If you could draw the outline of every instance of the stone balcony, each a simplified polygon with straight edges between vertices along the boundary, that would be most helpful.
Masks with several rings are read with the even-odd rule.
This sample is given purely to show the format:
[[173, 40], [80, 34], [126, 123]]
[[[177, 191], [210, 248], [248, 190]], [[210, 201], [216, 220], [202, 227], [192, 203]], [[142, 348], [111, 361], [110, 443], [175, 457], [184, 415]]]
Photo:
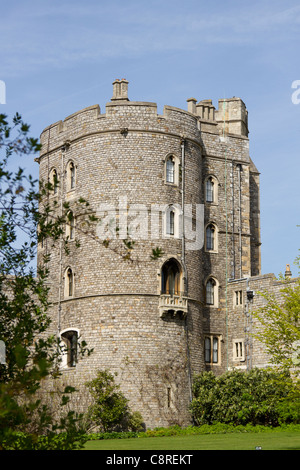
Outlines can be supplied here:
[[162, 317], [169, 313], [173, 316], [179, 315], [184, 317], [187, 315], [188, 307], [188, 298], [180, 294], [176, 295], [166, 294], [161, 294], [159, 300], [159, 307], [160, 317]]

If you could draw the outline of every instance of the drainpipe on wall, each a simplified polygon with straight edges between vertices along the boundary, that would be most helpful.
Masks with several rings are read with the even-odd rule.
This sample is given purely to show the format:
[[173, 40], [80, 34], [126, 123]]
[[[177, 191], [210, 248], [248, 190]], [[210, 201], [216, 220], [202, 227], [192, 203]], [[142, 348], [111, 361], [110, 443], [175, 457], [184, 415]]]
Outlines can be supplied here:
[[185, 186], [185, 142], [184, 137], [182, 137], [181, 142], [181, 154], [182, 162], [181, 160], [182, 170], [182, 176], [181, 174], [182, 180], [181, 196], [182, 216], [182, 228], [181, 226], [182, 232], [182, 261], [185, 266], [185, 239], [184, 228], [185, 230], [184, 221], [184, 206]]
[[234, 162], [232, 158], [231, 165], [231, 187], [232, 207], [232, 228], [231, 232], [232, 248], [232, 265], [231, 276], [234, 280], [236, 276], [235, 271], [235, 233], [234, 235], [235, 229], [235, 211], [234, 186]]
[[[187, 295], [187, 273], [185, 263], [185, 236], [184, 211], [185, 189], [185, 140], [182, 136], [181, 143], [181, 158], [182, 172], [181, 176], [182, 180], [181, 193], [182, 218], [181, 231], [182, 229], [182, 257], [181, 257], [184, 270], [184, 276], [185, 274], [184, 283], [184, 295]], [[192, 400], [192, 378], [190, 360], [189, 342], [188, 333], [188, 325], [187, 320], [188, 314], [185, 317], [185, 323], [186, 345], [187, 355], [188, 381], [189, 395], [190, 403]]]
[[238, 164], [237, 167], [238, 171], [239, 189], [239, 242], [240, 262], [240, 278], [242, 278], [242, 245], [241, 234], [242, 230], [241, 213], [241, 173], [242, 169], [241, 168], [241, 164]]
[[[61, 302], [62, 282], [63, 278], [62, 273], [63, 268], [62, 263], [62, 234], [60, 235], [59, 258], [59, 282], [58, 303], [58, 307], [57, 332], [58, 338], [60, 337], [61, 325]], [[60, 186], [60, 215], [62, 218], [63, 214], [63, 202], [64, 180], [64, 155], [66, 151], [67, 147], [66, 145], [63, 145], [61, 150], [61, 163]]]

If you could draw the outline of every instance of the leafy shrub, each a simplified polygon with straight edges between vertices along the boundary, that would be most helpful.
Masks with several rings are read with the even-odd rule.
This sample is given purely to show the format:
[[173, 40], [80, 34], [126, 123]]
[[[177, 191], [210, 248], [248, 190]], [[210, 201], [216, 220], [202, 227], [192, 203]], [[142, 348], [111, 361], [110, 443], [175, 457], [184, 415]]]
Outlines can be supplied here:
[[144, 430], [145, 429], [145, 425], [141, 413], [137, 411], [133, 411], [135, 412], [129, 412], [128, 416], [127, 417], [127, 427], [129, 431], [134, 432], [139, 432]]
[[288, 397], [292, 387], [292, 381], [289, 376], [283, 376], [273, 371], [261, 369], [252, 369], [251, 371], [245, 372], [234, 370], [217, 377], [211, 372], [205, 372], [195, 376], [193, 388], [194, 397], [192, 401], [190, 409], [195, 421], [197, 425], [220, 423], [239, 425], [245, 425], [249, 423], [253, 425], [269, 425], [274, 426], [284, 422], [291, 422], [291, 416], [295, 416], [295, 411], [288, 413], [284, 413], [283, 409], [280, 411], [279, 403]]
[[278, 416], [279, 416], [278, 420], [280, 424], [291, 423], [296, 424], [300, 424], [300, 399], [298, 398], [293, 401], [288, 399], [278, 403], [277, 408]]
[[92, 402], [88, 409], [86, 421], [91, 423], [91, 426], [96, 427], [105, 432], [118, 431], [130, 431], [135, 432], [143, 429], [143, 420], [141, 414], [137, 412], [132, 413], [129, 407], [128, 400], [120, 390], [120, 386], [116, 384], [114, 375], [107, 370], [102, 371], [98, 370], [96, 378], [86, 383], [92, 397]]

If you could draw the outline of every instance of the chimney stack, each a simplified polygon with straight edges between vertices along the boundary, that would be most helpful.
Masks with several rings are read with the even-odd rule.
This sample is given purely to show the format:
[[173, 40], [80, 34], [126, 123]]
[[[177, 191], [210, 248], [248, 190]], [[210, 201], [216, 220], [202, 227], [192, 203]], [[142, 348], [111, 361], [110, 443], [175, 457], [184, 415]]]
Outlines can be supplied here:
[[120, 79], [116, 79], [113, 83], [113, 96], [111, 100], [114, 101], [118, 100], [129, 101], [128, 96], [128, 84], [129, 82], [124, 78]]
[[286, 268], [285, 275], [286, 278], [291, 278], [292, 274], [290, 269], [290, 265], [288, 264], [286, 264]]

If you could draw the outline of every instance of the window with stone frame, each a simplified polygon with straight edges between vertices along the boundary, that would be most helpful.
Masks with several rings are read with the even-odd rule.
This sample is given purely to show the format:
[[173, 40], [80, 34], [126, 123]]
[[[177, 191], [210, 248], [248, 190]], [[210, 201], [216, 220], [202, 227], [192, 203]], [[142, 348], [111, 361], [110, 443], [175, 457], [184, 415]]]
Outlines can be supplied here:
[[173, 157], [171, 156], [167, 159], [166, 164], [166, 182], [169, 183], [175, 183], [175, 162]]
[[74, 274], [71, 268], [69, 267], [68, 267], [65, 272], [65, 282], [64, 297], [66, 298], [75, 296], [74, 295]]
[[178, 205], [174, 204], [175, 205], [170, 205], [165, 209], [164, 214], [164, 235], [167, 237], [172, 237], [179, 238], [181, 233], [182, 214], [181, 209]]
[[175, 213], [172, 209], [167, 212], [167, 218], [166, 233], [169, 235], [174, 235], [174, 231], [175, 217]]
[[67, 215], [66, 233], [66, 237], [70, 240], [74, 240], [75, 238], [75, 219], [74, 215], [72, 211], [69, 211]]
[[245, 352], [244, 339], [235, 339], [233, 342], [233, 360], [238, 361], [244, 361], [245, 359]]
[[206, 304], [210, 306], [217, 306], [218, 302], [217, 287], [217, 283], [215, 279], [211, 277], [207, 280], [205, 288], [206, 298]]
[[218, 234], [216, 225], [212, 223], [211, 223], [206, 226], [205, 235], [205, 250], [208, 251], [213, 252], [217, 252], [218, 248]]
[[205, 191], [205, 202], [212, 204], [217, 204], [218, 202], [218, 182], [216, 178], [214, 176], [210, 175], [205, 179], [205, 183], [204, 187]]
[[205, 338], [204, 350], [205, 356], [205, 363], [210, 364], [219, 364], [220, 360], [220, 336], [216, 335], [206, 335]]
[[173, 155], [168, 155], [165, 159], [164, 180], [166, 184], [169, 184], [178, 186], [179, 184], [180, 179], [179, 175], [180, 169], [180, 161], [178, 157], [172, 154]]
[[75, 165], [73, 161], [69, 161], [67, 167], [67, 190], [70, 191], [74, 190], [75, 189], [76, 179], [76, 170]]
[[163, 266], [161, 272], [161, 293], [173, 296], [174, 295], [181, 295], [182, 270], [178, 262], [174, 259], [169, 259]]
[[50, 183], [52, 187], [51, 190], [51, 194], [55, 196], [56, 195], [58, 194], [58, 176], [57, 171], [54, 167], [51, 171], [50, 176]]
[[78, 331], [70, 329], [65, 331], [61, 334], [61, 338], [63, 342], [63, 356], [62, 360], [63, 364], [61, 364], [65, 367], [71, 368], [72, 367], [76, 367], [77, 360], [78, 340]]
[[243, 304], [243, 294], [242, 290], [238, 290], [234, 292], [234, 304], [237, 306], [242, 306]]

